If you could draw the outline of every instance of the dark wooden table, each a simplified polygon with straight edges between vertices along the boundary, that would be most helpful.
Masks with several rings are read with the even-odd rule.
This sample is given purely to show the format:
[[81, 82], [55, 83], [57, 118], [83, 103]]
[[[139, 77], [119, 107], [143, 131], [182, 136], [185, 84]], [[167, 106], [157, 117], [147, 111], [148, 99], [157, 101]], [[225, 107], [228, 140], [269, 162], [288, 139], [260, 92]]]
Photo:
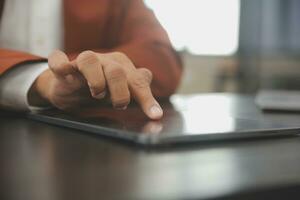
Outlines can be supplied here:
[[[0, 200], [64, 200], [125, 199], [300, 199], [300, 137], [291, 137], [220, 142], [201, 144], [185, 145], [178, 147], [148, 150], [126, 143], [69, 129], [49, 125], [29, 120], [17, 115], [0, 112]], [[300, 125], [300, 114], [273, 113], [263, 114], [255, 107], [252, 97], [219, 94], [212, 97], [221, 105], [230, 106], [234, 115], [249, 117], [259, 117], [264, 116], [276, 121]]]

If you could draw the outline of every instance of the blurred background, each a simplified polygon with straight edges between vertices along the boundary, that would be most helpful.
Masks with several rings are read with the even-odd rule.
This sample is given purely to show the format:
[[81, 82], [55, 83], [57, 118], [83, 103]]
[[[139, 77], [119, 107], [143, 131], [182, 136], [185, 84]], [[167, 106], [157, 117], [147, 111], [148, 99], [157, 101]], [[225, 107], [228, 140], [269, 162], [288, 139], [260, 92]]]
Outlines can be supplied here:
[[259, 89], [300, 89], [300, 0], [228, 0], [224, 1], [214, 0], [166, 0], [162, 1], [154, 0], [145, 0], [145, 4], [153, 10], [160, 22], [167, 31], [172, 42], [175, 47], [181, 54], [185, 66], [185, 70], [181, 86], [177, 93], [220, 92], [254, 93]]

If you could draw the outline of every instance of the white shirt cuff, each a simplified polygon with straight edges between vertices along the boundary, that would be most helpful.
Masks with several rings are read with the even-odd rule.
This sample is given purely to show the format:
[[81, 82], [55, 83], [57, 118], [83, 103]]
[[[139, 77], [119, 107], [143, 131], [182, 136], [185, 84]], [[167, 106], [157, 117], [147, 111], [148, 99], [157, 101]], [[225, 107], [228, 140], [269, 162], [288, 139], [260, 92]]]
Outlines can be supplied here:
[[43, 62], [44, 63], [34, 63], [24, 64], [13, 68], [0, 76], [0, 106], [10, 109], [22, 111], [28, 111], [37, 108], [29, 106], [28, 99], [28, 93], [32, 85], [39, 75], [43, 72], [48, 68], [48, 64]]

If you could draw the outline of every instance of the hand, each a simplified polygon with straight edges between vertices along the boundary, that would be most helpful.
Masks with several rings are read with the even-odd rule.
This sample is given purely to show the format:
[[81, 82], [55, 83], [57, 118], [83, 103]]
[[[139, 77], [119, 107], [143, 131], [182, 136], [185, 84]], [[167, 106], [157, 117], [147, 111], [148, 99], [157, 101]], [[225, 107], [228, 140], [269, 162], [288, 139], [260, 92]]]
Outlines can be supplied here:
[[161, 119], [163, 112], [160, 106], [153, 96], [150, 88], [150, 84], [152, 80], [152, 74], [148, 69], [142, 68], [137, 69], [128, 57], [124, 53], [117, 52], [102, 54], [89, 51], [83, 51], [74, 61], [69, 61], [67, 57], [63, 52], [56, 50], [48, 58], [49, 69], [39, 76], [33, 87], [37, 94], [31, 96], [39, 96], [43, 102], [47, 101], [56, 107], [62, 110], [70, 110], [87, 105], [103, 102], [105, 97], [109, 97], [114, 108], [125, 110], [133, 97], [139, 104], [146, 115], [152, 119]]

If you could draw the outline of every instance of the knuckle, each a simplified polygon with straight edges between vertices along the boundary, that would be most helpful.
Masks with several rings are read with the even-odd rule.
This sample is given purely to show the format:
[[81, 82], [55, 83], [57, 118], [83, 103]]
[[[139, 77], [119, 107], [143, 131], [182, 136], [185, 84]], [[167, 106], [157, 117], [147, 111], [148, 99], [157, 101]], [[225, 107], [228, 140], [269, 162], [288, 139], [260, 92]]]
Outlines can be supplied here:
[[61, 52], [57, 50], [56, 50], [49, 55], [48, 60], [48, 65], [50, 69], [54, 72], [59, 72], [64, 71], [65, 68], [69, 65], [69, 61], [65, 55]]
[[149, 87], [149, 81], [142, 75], [138, 73], [136, 73], [136, 75], [132, 77], [131, 82], [132, 86], [138, 89], [141, 89]]
[[116, 57], [124, 59], [127, 59], [127, 55], [126, 54], [122, 52], [116, 51], [117, 52], [113, 52], [113, 56]]
[[92, 56], [96, 54], [96, 53], [90, 50], [87, 50], [82, 52], [77, 56], [79, 57]]
[[64, 53], [59, 50], [54, 50], [49, 54], [48, 58], [51, 59], [58, 57], [59, 57]]
[[124, 71], [121, 67], [113, 67], [108, 71], [107, 76], [107, 80], [110, 81], [117, 81], [125, 78], [126, 76], [125, 72]]
[[152, 72], [148, 69], [144, 68], [141, 68], [137, 70], [143, 75], [141, 76], [144, 76], [146, 80], [150, 83], [152, 80], [153, 76]]
[[130, 63], [131, 65], [131, 61], [125, 53], [119, 52], [113, 52], [112, 55], [113, 59], [118, 62], [121, 63], [126, 63], [124, 64], [128, 63], [128, 64]]
[[76, 60], [77, 62], [78, 68], [80, 71], [83, 67], [87, 67], [98, 63], [99, 62], [98, 57], [96, 53], [92, 51], [85, 51], [81, 53], [80, 53], [77, 58]]

